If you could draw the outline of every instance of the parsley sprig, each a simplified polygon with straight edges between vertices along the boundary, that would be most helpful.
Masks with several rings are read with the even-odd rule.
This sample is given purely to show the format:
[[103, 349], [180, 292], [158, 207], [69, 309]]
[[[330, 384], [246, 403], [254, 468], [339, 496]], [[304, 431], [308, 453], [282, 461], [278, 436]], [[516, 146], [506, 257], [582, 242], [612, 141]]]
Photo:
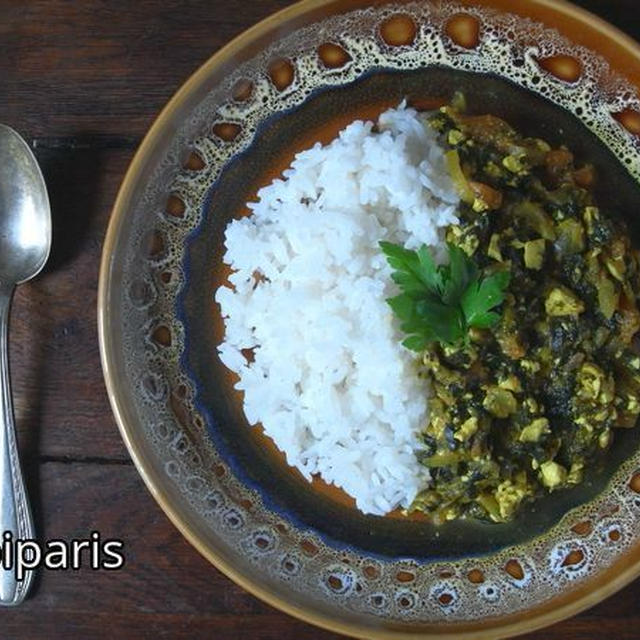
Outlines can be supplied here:
[[388, 303], [401, 322], [401, 330], [409, 336], [401, 343], [407, 348], [416, 351], [424, 350], [430, 343], [454, 344], [467, 339], [469, 327], [489, 328], [495, 325], [501, 316], [494, 309], [503, 302], [506, 289], [510, 280], [510, 271], [501, 271], [483, 277], [474, 261], [459, 247], [448, 243], [449, 264], [436, 266], [428, 249], [425, 245], [416, 251], [406, 249], [401, 246], [384, 241], [379, 244], [393, 270], [392, 278], [402, 291], [399, 295], [388, 299]]

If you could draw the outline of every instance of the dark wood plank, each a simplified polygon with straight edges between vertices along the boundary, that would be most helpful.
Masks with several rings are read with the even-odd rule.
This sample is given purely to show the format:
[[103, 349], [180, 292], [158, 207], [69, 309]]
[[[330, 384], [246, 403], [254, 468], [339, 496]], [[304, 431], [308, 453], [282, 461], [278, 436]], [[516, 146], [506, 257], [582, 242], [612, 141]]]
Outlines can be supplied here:
[[32, 0], [28, 2], [0, 0], [0, 76], [3, 80], [3, 94], [0, 106], [0, 119], [30, 136], [74, 136], [95, 133], [141, 137], [164, 104], [186, 79], [218, 49], [249, 26], [291, 3], [286, 0], [262, 0], [258, 2], [189, 1], [171, 0], [162, 1], [94, 0], [90, 2], [70, 2], [63, 0]]

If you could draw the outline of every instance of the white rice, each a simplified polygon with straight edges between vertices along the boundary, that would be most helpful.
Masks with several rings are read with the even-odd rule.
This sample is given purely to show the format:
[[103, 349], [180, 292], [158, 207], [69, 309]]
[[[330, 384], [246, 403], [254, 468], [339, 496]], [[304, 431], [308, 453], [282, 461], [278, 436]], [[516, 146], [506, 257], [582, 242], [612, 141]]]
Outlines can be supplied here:
[[[454, 222], [458, 199], [445, 167], [443, 153], [432, 130], [421, 122], [414, 110], [401, 106], [380, 115], [377, 133], [372, 132], [373, 122], [354, 121], [328, 146], [317, 145], [299, 154], [281, 179], [260, 190], [258, 203], [249, 203], [253, 215], [231, 222], [226, 229], [225, 260], [235, 272], [229, 278], [232, 288], [220, 287], [215, 295], [226, 325], [225, 341], [218, 347], [221, 361], [241, 378], [236, 387], [244, 392], [244, 411], [250, 424], [260, 423], [286, 457], [309, 481], [315, 473], [351, 495], [362, 512], [380, 515], [410, 504], [418, 491], [428, 483], [428, 471], [416, 462], [417, 434], [427, 418], [427, 390], [415, 372], [415, 356], [399, 344], [403, 337], [385, 300], [398, 292], [377, 242], [384, 239], [415, 249], [423, 243], [441, 248], [443, 227]], [[250, 364], [239, 350], [255, 347], [255, 360]]]

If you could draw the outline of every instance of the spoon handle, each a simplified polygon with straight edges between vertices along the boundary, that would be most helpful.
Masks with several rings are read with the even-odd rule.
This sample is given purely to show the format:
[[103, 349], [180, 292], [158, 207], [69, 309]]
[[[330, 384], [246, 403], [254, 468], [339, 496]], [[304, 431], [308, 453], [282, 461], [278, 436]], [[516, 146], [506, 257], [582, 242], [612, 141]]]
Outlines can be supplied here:
[[[23, 479], [17, 446], [10, 381], [8, 355], [8, 334], [9, 314], [13, 292], [13, 288], [0, 292], [0, 418], [2, 422], [0, 430], [0, 543], [2, 551], [9, 546], [1, 543], [6, 541], [10, 532], [12, 544], [17, 540], [34, 540], [34, 530], [31, 512]], [[26, 596], [33, 578], [33, 570], [26, 570], [23, 580], [17, 580], [15, 571], [5, 569], [5, 561], [0, 568], [0, 605], [10, 606], [20, 604]]]

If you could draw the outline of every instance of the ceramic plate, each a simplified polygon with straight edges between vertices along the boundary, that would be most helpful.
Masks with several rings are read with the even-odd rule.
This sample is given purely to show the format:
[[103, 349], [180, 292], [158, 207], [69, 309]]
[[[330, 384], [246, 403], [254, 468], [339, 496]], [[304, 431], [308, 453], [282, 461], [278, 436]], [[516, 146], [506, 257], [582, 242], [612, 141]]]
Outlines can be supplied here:
[[[434, 107], [462, 89], [473, 111], [494, 113], [553, 143], [568, 142], [579, 158], [588, 158], [599, 169], [601, 200], [614, 196], [620, 211], [636, 211], [640, 202], [640, 107], [636, 87], [640, 79], [640, 47], [605, 23], [568, 4], [538, 0], [513, 4], [505, 0], [392, 3], [328, 0], [309, 0], [289, 8], [249, 30], [211, 58], [184, 86], [162, 112], [135, 156], [118, 196], [104, 248], [100, 285], [99, 316], [103, 365], [111, 402], [123, 437], [144, 480], [164, 510], [196, 548], [234, 580], [273, 605], [313, 623], [352, 635], [386, 638], [441, 636], [491, 638], [527, 631], [579, 611], [618, 589], [638, 574], [640, 565], [640, 430], [621, 430], [604, 463], [591, 469], [580, 488], [551, 495], [524, 510], [515, 521], [504, 526], [461, 521], [437, 526], [416, 518], [364, 516], [347, 497], [317, 481], [310, 484], [289, 469], [274, 446], [246, 421], [233, 377], [216, 356], [224, 328], [212, 295], [227, 275], [222, 262], [224, 228], [230, 219], [246, 214], [246, 203], [288, 165], [296, 153], [317, 141], [328, 142], [352, 119], [373, 117], [404, 99], [418, 108]], [[637, 236], [637, 221], [628, 219], [632, 234]]]

